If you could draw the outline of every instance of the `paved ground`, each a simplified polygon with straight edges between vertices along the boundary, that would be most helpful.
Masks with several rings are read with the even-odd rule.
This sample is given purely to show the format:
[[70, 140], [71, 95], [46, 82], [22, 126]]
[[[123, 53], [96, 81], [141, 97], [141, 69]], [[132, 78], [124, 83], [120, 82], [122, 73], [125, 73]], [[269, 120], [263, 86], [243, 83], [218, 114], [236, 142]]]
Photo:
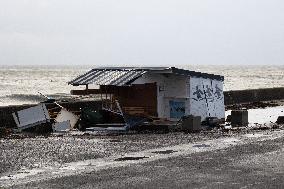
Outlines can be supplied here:
[[284, 188], [284, 155], [283, 150], [284, 138], [249, 144], [237, 146], [230, 148], [209, 152], [196, 153], [188, 156], [171, 158], [164, 160], [118, 168], [108, 169], [86, 174], [72, 176], [48, 180], [25, 185], [18, 186], [18, 188]]
[[[282, 131], [278, 137], [271, 137], [262, 139], [254, 138], [254, 134], [247, 134], [250, 138], [229, 147], [224, 147], [174, 156], [173, 157], [157, 159], [153, 161], [142, 161], [141, 163], [129, 164], [119, 167], [106, 167], [95, 171], [83, 172], [79, 172], [71, 175], [58, 178], [54, 178], [12, 186], [11, 188], [284, 188], [284, 135]], [[255, 134], [255, 136], [262, 135], [272, 136], [279, 131], [264, 131]], [[220, 137], [221, 141], [224, 138], [230, 139], [233, 137]], [[214, 140], [212, 141], [218, 141], [219, 139]]]
[[[8, 173], [12, 174], [14, 172], [24, 168], [25, 169], [39, 168], [58, 165], [59, 166], [65, 163], [89, 159], [100, 158], [118, 155], [122, 155], [129, 152], [134, 152], [143, 150], [189, 143], [204, 140], [213, 139], [221, 137], [227, 137], [240, 134], [240, 133], [232, 133], [211, 131], [213, 132], [206, 132], [191, 134], [186, 134], [181, 132], [162, 134], [138, 134], [128, 135], [106, 136], [78, 135], [74, 132], [73, 135], [54, 136], [44, 137], [40, 136], [34, 137], [27, 137], [15, 139], [15, 137], [8, 139], [0, 139], [0, 177]], [[242, 131], [241, 133], [245, 133], [250, 131]]]

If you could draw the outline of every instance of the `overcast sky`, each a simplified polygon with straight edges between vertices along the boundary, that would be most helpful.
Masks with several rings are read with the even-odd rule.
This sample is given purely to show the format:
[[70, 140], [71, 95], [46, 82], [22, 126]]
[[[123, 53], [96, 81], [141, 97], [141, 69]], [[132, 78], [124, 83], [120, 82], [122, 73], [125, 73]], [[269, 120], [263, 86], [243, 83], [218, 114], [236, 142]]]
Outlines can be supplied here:
[[41, 65], [63, 64], [72, 65], [88, 64], [95, 65], [124, 65], [149, 66], [199, 64], [269, 64], [284, 65], [284, 0], [279, 0], [0, 0], [0, 65], [24, 64]]

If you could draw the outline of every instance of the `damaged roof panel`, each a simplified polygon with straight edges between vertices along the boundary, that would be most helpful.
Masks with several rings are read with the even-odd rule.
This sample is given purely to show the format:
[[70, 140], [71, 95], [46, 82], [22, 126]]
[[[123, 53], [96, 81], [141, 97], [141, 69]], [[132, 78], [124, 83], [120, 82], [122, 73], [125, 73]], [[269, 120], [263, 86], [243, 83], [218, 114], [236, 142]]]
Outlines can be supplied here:
[[159, 73], [159, 74], [170, 73], [194, 77], [200, 77], [219, 80], [224, 82], [224, 77], [219, 75], [210, 74], [180, 69], [173, 67], [98, 67], [100, 68], [93, 69], [86, 73], [76, 78], [68, 83], [75, 86], [78, 85], [86, 85], [90, 84], [103, 85], [110, 85], [121, 86], [131, 84], [135, 80], [140, 77], [144, 74], [148, 72]]

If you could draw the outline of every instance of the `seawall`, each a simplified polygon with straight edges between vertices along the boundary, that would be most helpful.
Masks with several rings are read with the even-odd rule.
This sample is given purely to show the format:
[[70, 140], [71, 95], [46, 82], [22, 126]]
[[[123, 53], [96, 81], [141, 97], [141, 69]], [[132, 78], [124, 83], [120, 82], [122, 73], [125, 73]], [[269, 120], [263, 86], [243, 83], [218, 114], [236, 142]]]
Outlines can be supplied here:
[[264, 101], [277, 100], [284, 99], [284, 87], [280, 87], [282, 88], [276, 88], [256, 89], [243, 90], [229, 91], [225, 91], [224, 93], [225, 105], [229, 105], [236, 104], [253, 102]]

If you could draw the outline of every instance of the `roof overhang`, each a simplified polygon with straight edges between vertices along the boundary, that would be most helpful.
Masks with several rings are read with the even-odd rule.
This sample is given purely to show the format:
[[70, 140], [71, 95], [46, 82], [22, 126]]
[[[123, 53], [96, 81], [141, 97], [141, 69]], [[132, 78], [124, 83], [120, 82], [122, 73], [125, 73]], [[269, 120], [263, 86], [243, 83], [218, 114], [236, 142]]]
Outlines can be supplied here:
[[122, 86], [129, 85], [137, 79], [146, 73], [149, 72], [157, 74], [171, 74], [182, 75], [192, 77], [199, 77], [213, 79], [217, 80], [224, 81], [224, 77], [219, 75], [210, 74], [180, 69], [173, 67], [100, 67], [91, 70], [67, 83], [74, 86], [83, 85], [95, 84], [96, 85], [107, 85]]

